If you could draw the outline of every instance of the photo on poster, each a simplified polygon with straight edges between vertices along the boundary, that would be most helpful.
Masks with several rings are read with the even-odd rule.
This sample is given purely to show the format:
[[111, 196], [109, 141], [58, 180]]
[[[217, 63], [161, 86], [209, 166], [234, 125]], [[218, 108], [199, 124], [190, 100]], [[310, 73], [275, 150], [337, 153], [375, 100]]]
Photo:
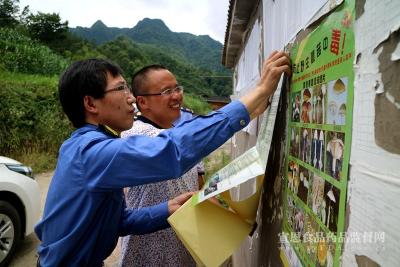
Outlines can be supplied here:
[[327, 85], [328, 84], [324, 83], [323, 84], [315, 85], [312, 89], [312, 110], [313, 108], [312, 117], [312, 122], [315, 124], [325, 124], [326, 118], [326, 108]]
[[310, 89], [307, 88], [301, 91], [301, 112], [300, 121], [304, 123], [311, 123], [312, 121], [312, 105], [311, 100], [312, 102], [312, 97]]
[[323, 232], [320, 232], [320, 235], [318, 235], [317, 242], [317, 257], [316, 266], [319, 267], [333, 267], [334, 261], [335, 251], [336, 247], [334, 242], [335, 241], [330, 238]]
[[319, 130], [315, 129], [313, 130], [312, 131], [312, 138], [311, 143], [312, 141], [311, 148], [311, 165], [316, 168], [322, 171], [324, 166], [325, 145], [325, 141], [324, 132], [323, 130]]
[[289, 161], [288, 167], [288, 171], [287, 175], [288, 179], [288, 188], [295, 194], [297, 194], [300, 181], [299, 172], [299, 165], [294, 161]]
[[325, 180], [316, 174], [314, 172], [313, 176], [313, 180], [311, 190], [311, 194], [309, 194], [309, 198], [308, 202], [309, 206], [312, 210], [314, 212], [315, 216], [321, 219], [322, 217], [323, 212], [325, 212], [325, 207], [323, 206], [324, 198], [324, 190]]
[[292, 94], [292, 122], [300, 122], [300, 109], [301, 93], [299, 92]]
[[311, 141], [312, 133], [311, 129], [305, 128], [300, 128], [300, 159], [304, 162], [311, 164]]
[[315, 221], [314, 217], [307, 213], [306, 215], [305, 224], [305, 232], [303, 238], [303, 244], [311, 262], [315, 262], [317, 258], [316, 251], [317, 253], [317, 239], [320, 229], [319, 224]]
[[343, 161], [344, 155], [344, 149], [345, 137], [344, 133], [329, 131], [327, 131], [326, 140], [327, 143], [326, 148], [326, 162], [325, 173], [326, 173], [337, 180], [341, 180], [340, 179], [342, 172]]
[[[304, 233], [305, 219], [305, 213], [303, 209], [297, 205], [292, 197], [288, 196], [287, 201], [288, 199], [287, 214], [287, 218], [288, 224], [292, 229], [294, 234], [290, 235], [294, 238], [295, 236], [296, 238], [298, 242], [302, 241]], [[292, 242], [296, 240], [291, 240]]]
[[293, 229], [300, 241], [302, 241], [304, 236], [305, 224], [305, 213], [303, 209], [297, 206], [295, 207], [294, 222], [294, 227]]
[[309, 189], [311, 185], [311, 176], [312, 172], [305, 168], [301, 166], [300, 165], [299, 172], [299, 184], [297, 190], [297, 196], [305, 203], [303, 204], [307, 204]]
[[221, 179], [218, 173], [217, 173], [213, 175], [209, 182], [209, 186], [212, 187], [218, 184], [221, 180]]
[[346, 125], [346, 111], [347, 107], [346, 107], [348, 92], [348, 77], [344, 77], [329, 82], [328, 85], [327, 104], [328, 102], [327, 115], [327, 124], [342, 125]]
[[210, 179], [204, 190], [204, 196], [208, 196], [207, 195], [214, 192], [218, 190], [218, 184], [221, 180], [219, 175], [220, 174], [216, 173]]
[[299, 158], [299, 151], [300, 135], [299, 130], [301, 129], [294, 127], [292, 127], [291, 130], [290, 151], [290, 155], [291, 155], [294, 157]]
[[214, 192], [218, 190], [218, 187], [216, 183], [215, 185], [211, 186], [208, 187], [204, 189], [204, 196], [208, 196], [207, 195]]
[[328, 182], [325, 182], [324, 195], [324, 200], [322, 206], [325, 207], [325, 211], [322, 211], [321, 218], [322, 223], [333, 233], [336, 234], [339, 214], [339, 206], [340, 194], [340, 190], [338, 189]]
[[295, 209], [296, 209], [294, 200], [293, 199], [293, 198], [288, 195], [287, 200], [287, 208], [286, 212], [288, 224], [293, 230], [295, 226]]

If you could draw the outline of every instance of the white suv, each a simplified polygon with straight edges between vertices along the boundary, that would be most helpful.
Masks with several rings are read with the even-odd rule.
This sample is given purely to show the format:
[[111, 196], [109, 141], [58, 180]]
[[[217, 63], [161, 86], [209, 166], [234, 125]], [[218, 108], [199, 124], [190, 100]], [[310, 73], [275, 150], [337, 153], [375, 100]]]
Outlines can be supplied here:
[[40, 193], [38, 184], [33, 177], [31, 168], [23, 165], [19, 162], [9, 158], [0, 156], [0, 266], [6, 266], [11, 259], [16, 247], [21, 239], [32, 233], [34, 229], [34, 225], [38, 222], [40, 214]]

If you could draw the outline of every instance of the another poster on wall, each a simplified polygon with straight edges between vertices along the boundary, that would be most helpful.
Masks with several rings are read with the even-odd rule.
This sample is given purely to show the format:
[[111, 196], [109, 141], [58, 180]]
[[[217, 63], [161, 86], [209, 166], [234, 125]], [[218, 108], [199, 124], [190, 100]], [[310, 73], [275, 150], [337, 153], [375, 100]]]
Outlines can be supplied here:
[[345, 210], [348, 171], [351, 142], [354, 73], [353, 69], [354, 53], [354, 1], [345, 1], [321, 22], [316, 29], [295, 45], [291, 51], [291, 58], [293, 65], [293, 72], [290, 89], [286, 172], [285, 183], [286, 187], [284, 229], [285, 240], [290, 243], [303, 266], [340, 266], [340, 258], [344, 240]]

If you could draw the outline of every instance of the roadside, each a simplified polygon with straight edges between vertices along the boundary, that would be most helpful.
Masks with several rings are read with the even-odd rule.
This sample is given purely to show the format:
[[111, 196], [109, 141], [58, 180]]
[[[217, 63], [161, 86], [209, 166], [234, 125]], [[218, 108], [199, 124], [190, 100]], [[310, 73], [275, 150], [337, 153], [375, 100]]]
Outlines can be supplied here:
[[[37, 258], [36, 249], [40, 242], [37, 238], [35, 232], [22, 240], [9, 266], [12, 267], [22, 267], [20, 266], [29, 267], [36, 267]], [[35, 178], [38, 183], [40, 188], [41, 198], [41, 217], [43, 212], [45, 202], [50, 182], [53, 175], [53, 171], [48, 172], [35, 175]], [[112, 254], [106, 259], [105, 264], [108, 267], [114, 267], [118, 266], [119, 254], [119, 244]]]
[[[9, 266], [12, 267], [18, 267], [22, 266], [27, 267], [35, 267], [37, 260], [36, 249], [39, 244], [39, 240], [33, 232], [32, 234], [27, 237], [23, 240], [21, 242]], [[44, 173], [35, 175], [35, 179], [39, 185], [41, 197], [41, 216], [44, 208], [45, 199], [47, 194], [48, 188], [53, 172], [48, 172]]]

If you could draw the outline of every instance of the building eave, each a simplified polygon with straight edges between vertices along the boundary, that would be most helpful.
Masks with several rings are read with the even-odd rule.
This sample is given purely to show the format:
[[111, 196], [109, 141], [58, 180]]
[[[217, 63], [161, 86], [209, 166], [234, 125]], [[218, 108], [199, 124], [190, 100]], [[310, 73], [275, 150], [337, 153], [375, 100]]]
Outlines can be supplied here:
[[225, 39], [222, 56], [222, 64], [227, 67], [230, 68], [234, 67], [237, 57], [242, 47], [244, 41], [246, 29], [247, 29], [254, 9], [256, 7], [259, 0], [230, 0], [228, 15], [227, 27], [225, 34]]

